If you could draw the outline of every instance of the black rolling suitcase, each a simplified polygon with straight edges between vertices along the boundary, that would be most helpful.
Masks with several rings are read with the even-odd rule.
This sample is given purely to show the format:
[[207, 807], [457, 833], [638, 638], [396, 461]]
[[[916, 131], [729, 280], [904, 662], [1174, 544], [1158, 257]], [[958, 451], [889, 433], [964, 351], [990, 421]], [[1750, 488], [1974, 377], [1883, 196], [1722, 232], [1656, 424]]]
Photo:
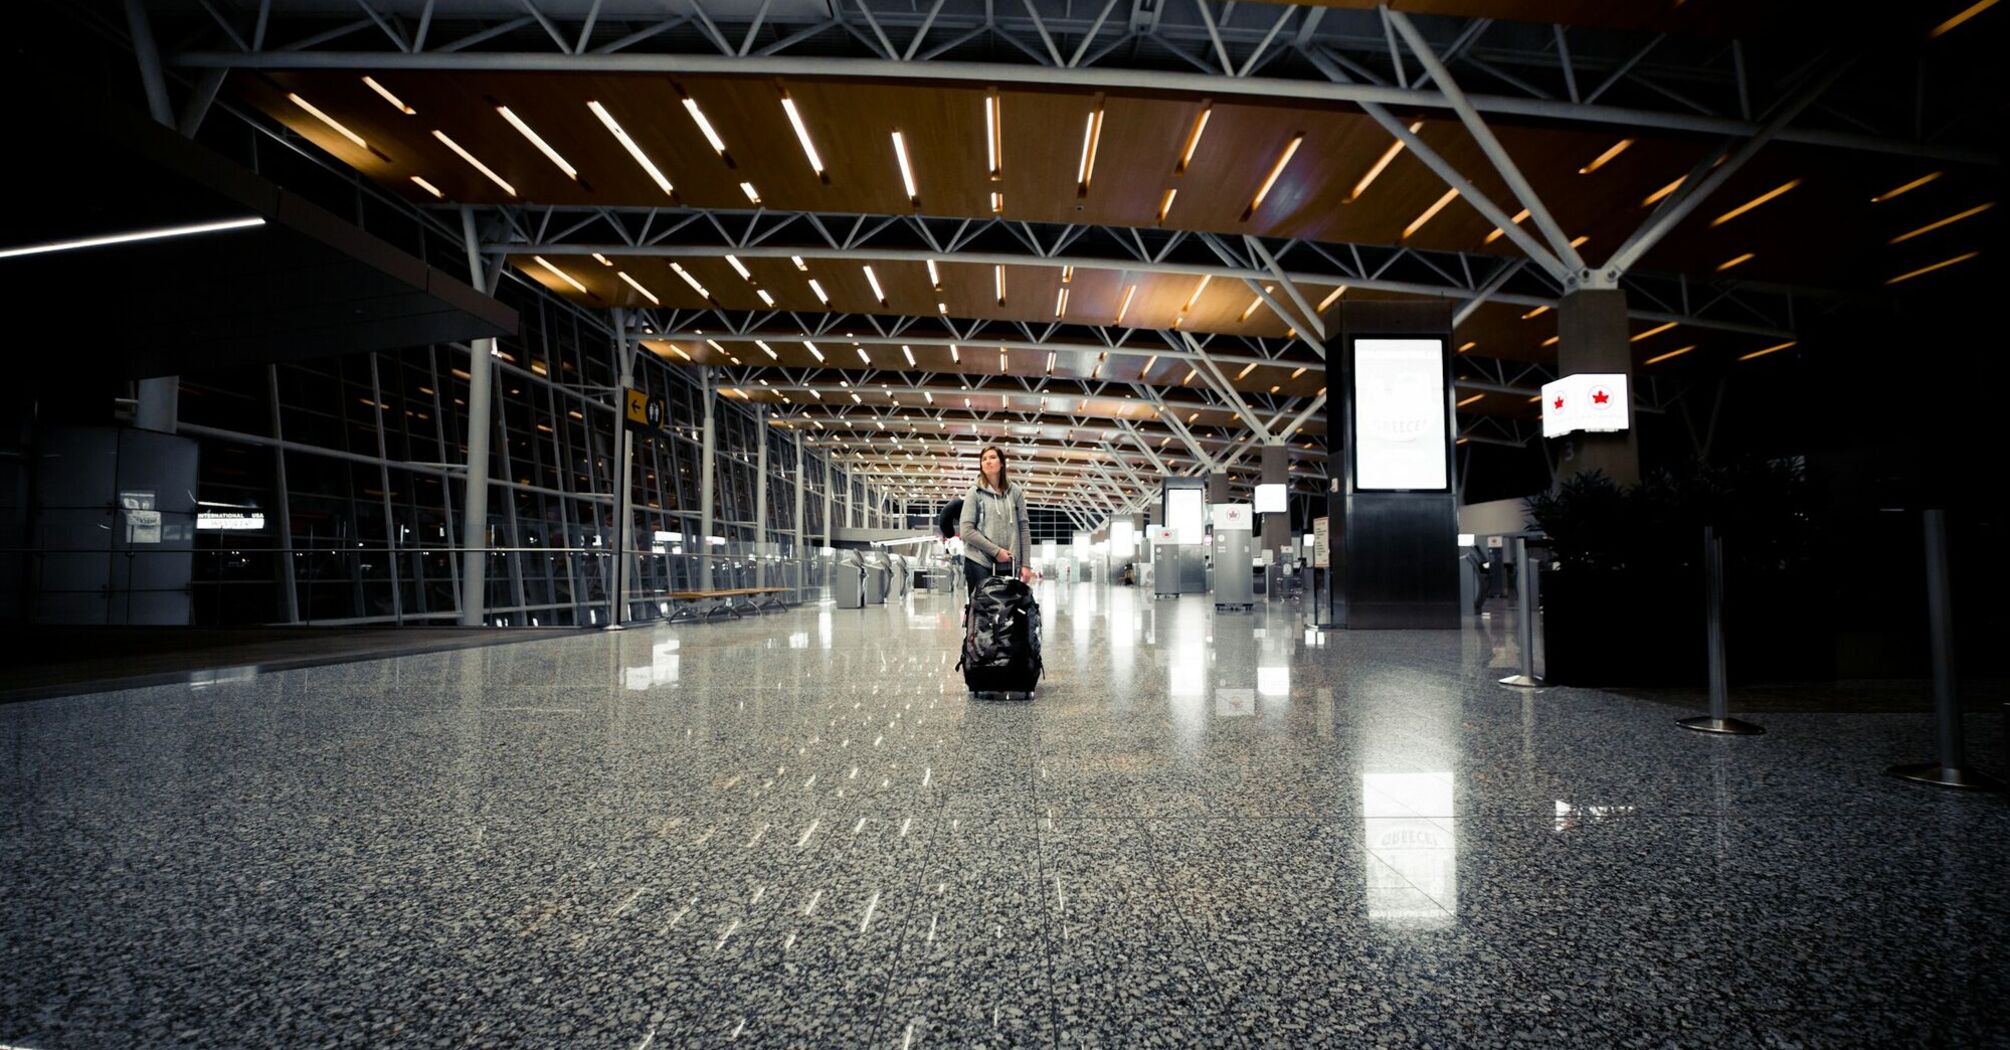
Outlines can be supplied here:
[[1030, 700], [1042, 672], [1040, 611], [1029, 586], [1013, 575], [997, 576], [995, 564], [992, 576], [980, 582], [971, 595], [962, 655], [957, 666], [963, 673], [973, 700]]

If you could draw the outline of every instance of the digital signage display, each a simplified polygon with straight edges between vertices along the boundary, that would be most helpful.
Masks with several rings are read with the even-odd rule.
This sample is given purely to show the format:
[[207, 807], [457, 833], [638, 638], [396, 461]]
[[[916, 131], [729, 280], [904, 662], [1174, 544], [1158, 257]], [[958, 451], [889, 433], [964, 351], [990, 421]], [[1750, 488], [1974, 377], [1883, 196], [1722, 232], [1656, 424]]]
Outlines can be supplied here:
[[1432, 338], [1365, 338], [1354, 341], [1355, 490], [1399, 491], [1403, 490], [1442, 491], [1449, 488], [1444, 348], [1443, 340]]

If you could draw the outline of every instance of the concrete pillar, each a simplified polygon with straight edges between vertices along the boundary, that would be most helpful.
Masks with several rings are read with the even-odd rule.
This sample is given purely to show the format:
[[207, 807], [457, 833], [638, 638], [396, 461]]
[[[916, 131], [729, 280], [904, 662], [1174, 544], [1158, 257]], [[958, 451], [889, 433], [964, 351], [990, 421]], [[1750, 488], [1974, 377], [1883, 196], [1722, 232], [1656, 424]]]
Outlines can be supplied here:
[[[462, 523], [462, 563], [459, 625], [480, 627], [485, 621], [488, 518], [487, 501], [489, 485], [493, 378], [496, 366], [494, 339], [482, 339], [471, 342], [467, 437], [468, 447]], [[488, 288], [479, 251], [479, 241], [472, 209], [462, 208], [462, 220], [472, 286], [477, 289]]]
[[831, 547], [834, 523], [834, 505], [836, 489], [838, 482], [838, 474], [833, 460], [827, 455], [825, 461], [823, 496], [823, 538], [821, 546], [826, 549]]
[[764, 405], [756, 409], [756, 428], [758, 445], [756, 469], [756, 501], [754, 550], [756, 559], [756, 586], [766, 586], [765, 563], [760, 560], [767, 548], [768, 526], [768, 410]]
[[[1559, 376], [1583, 373], [1626, 374], [1631, 391], [1633, 367], [1625, 293], [1617, 290], [1580, 290], [1564, 297], [1558, 309]], [[1636, 428], [1613, 433], [1576, 433], [1559, 440], [1563, 446], [1556, 472], [1559, 478], [1576, 476], [1598, 470], [1622, 486], [1638, 483], [1640, 472]]]
[[1229, 474], [1225, 472], [1219, 472], [1208, 475], [1207, 483], [1207, 500], [1210, 505], [1231, 502], [1231, 479]]
[[[625, 597], [640, 574], [633, 574], [638, 567], [633, 526], [633, 485], [634, 439], [626, 424], [625, 403], [622, 414], [616, 421], [615, 434], [619, 452], [614, 474], [616, 556], [612, 581], [609, 624], [610, 628], [620, 628], [628, 618]], [[612, 313], [619, 380], [618, 385], [624, 389], [635, 386], [634, 369], [637, 344], [630, 341], [626, 329], [626, 311], [616, 307]]]

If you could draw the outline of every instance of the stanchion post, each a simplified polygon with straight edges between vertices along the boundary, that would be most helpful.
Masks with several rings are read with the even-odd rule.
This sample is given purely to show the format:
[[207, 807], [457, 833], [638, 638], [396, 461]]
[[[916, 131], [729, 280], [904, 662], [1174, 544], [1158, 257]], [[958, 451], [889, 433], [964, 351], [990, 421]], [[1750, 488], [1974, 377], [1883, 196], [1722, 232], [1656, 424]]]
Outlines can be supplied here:
[[1517, 631], [1521, 660], [1521, 673], [1500, 680], [1500, 684], [1522, 688], [1532, 688], [1544, 685], [1543, 679], [1535, 674], [1534, 658], [1535, 620], [1537, 604], [1537, 574], [1530, 558], [1526, 536], [1514, 536], [1517, 579]]
[[1889, 767], [1889, 774], [1920, 783], [1967, 790], [2001, 791], [2003, 784], [1966, 766], [1962, 718], [1954, 675], [1952, 604], [1949, 582], [1945, 511], [1931, 508], [1923, 514], [1924, 541], [1938, 753], [1936, 762]]
[[1691, 730], [1721, 735], [1756, 735], [1765, 731], [1758, 725], [1729, 717], [1727, 674], [1723, 625], [1724, 571], [1722, 538], [1712, 526], [1705, 526], [1703, 536], [1707, 658], [1710, 714], [1677, 720], [1677, 724]]

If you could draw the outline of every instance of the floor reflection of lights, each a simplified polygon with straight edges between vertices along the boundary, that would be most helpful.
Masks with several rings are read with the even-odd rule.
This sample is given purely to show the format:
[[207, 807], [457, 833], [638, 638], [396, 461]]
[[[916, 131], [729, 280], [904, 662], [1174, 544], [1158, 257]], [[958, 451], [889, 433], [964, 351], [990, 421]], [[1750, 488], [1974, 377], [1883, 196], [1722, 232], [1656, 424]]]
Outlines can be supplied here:
[[1457, 913], [1457, 848], [1451, 773], [1367, 773], [1363, 775], [1364, 838], [1367, 852], [1366, 904], [1369, 920], [1393, 925], [1436, 926], [1451, 924]]

